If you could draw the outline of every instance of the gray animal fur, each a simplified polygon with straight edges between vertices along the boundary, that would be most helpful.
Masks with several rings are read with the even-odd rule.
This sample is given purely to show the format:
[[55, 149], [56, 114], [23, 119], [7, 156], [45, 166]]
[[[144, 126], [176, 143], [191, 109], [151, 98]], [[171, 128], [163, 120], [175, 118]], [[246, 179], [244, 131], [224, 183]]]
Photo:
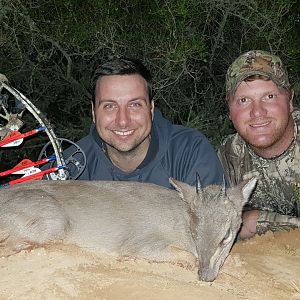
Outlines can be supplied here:
[[124, 256], [147, 259], [152, 261], [163, 262], [181, 263], [187, 266], [198, 266], [200, 280], [211, 281], [215, 279], [231, 248], [241, 224], [242, 207], [247, 200], [256, 184], [256, 179], [227, 190], [220, 186], [210, 186], [203, 189], [193, 187], [178, 181], [170, 179], [177, 191], [158, 186], [153, 184], [129, 182], [87, 181], [39, 181], [7, 187], [0, 191], [0, 246], [3, 255], [11, 254], [22, 250], [41, 246], [60, 241], [77, 245], [83, 248], [120, 257]]

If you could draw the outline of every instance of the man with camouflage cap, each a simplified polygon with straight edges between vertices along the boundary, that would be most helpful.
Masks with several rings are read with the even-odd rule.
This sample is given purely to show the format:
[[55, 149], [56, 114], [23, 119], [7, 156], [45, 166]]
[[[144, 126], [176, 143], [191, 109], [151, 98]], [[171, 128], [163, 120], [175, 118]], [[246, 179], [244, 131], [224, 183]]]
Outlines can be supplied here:
[[290, 85], [287, 73], [279, 57], [264, 51], [249, 51], [236, 59], [228, 69], [226, 80], [226, 95], [230, 116], [237, 133], [226, 138], [220, 147], [218, 153], [231, 185], [235, 185], [255, 175], [259, 180], [256, 188], [245, 208], [243, 216], [243, 224], [239, 235], [241, 239], [251, 237], [256, 233], [261, 234], [269, 230], [278, 230], [288, 228], [300, 227], [300, 200], [296, 192], [300, 182], [300, 111], [293, 108], [293, 100], [294, 92]]

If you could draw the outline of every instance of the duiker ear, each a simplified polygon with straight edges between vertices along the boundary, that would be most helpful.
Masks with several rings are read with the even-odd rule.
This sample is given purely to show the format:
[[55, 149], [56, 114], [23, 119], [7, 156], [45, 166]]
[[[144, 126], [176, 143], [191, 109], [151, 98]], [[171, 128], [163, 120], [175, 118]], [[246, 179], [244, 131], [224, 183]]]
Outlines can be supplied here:
[[182, 200], [190, 204], [194, 197], [193, 197], [195, 194], [195, 187], [191, 186], [190, 185], [180, 181], [176, 180], [175, 179], [170, 177], [169, 180], [169, 181], [179, 194]]
[[230, 195], [229, 196], [229, 197], [231, 201], [237, 209], [241, 211], [243, 207], [248, 200], [255, 187], [257, 182], [257, 178], [253, 177], [253, 178], [244, 181], [240, 183], [240, 184], [230, 188], [228, 191]]
[[242, 193], [243, 197], [245, 200], [247, 202], [251, 194], [255, 188], [257, 183], [257, 178], [254, 177], [252, 178], [246, 182], [242, 188]]

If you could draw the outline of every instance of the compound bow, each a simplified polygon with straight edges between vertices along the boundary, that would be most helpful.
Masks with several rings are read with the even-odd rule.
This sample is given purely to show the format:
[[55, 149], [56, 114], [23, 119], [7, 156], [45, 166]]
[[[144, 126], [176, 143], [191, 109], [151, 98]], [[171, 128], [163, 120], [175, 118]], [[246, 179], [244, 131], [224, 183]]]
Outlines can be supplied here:
[[[21, 145], [24, 138], [35, 134], [39, 132], [45, 132], [49, 138], [49, 142], [44, 146], [39, 156], [39, 160], [35, 162], [25, 159], [16, 166], [11, 169], [0, 173], [0, 177], [10, 174], [23, 174], [23, 177], [9, 182], [5, 185], [15, 184], [21, 182], [29, 180], [40, 179], [46, 175], [46, 179], [55, 180], [59, 180], [76, 179], [82, 172], [86, 164], [86, 156], [80, 147], [72, 141], [61, 138], [57, 138], [50, 123], [39, 109], [27, 98], [18, 90], [10, 86], [7, 79], [4, 75], [0, 74], [0, 117], [6, 121], [5, 125], [0, 126], [0, 147], [13, 147]], [[40, 127], [24, 133], [18, 132], [24, 124], [22, 117], [26, 108], [40, 125]], [[63, 152], [62, 143], [67, 144], [72, 151], [68, 150], [68, 158], [64, 157]], [[50, 169], [41, 170], [35, 166], [50, 162]], [[14, 97], [14, 106], [8, 104], [9, 94]], [[47, 156], [50, 149], [52, 153], [48, 158]], [[56, 161], [56, 166], [53, 165]]]

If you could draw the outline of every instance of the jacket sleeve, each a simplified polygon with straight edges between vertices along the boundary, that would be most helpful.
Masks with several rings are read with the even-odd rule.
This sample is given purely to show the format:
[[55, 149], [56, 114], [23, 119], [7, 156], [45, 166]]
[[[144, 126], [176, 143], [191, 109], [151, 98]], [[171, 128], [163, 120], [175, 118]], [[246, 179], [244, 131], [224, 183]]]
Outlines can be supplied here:
[[217, 150], [217, 153], [224, 170], [226, 178], [230, 186], [232, 186], [236, 185], [242, 181], [243, 167], [239, 159], [239, 158], [233, 151], [230, 141], [227, 141], [227, 142], [219, 146]]
[[220, 146], [217, 150], [217, 153], [220, 161], [223, 167], [224, 172], [228, 183], [229, 183], [230, 186], [236, 184], [236, 182], [234, 174], [234, 169], [230, 167], [230, 162], [228, 159], [224, 148], [225, 148], [224, 146]]
[[294, 217], [287, 215], [282, 215], [278, 213], [274, 212], [264, 211], [260, 211], [260, 215], [257, 224], [256, 228], [257, 234], [261, 235], [270, 230], [273, 231], [281, 231], [293, 229], [298, 228], [300, 227], [300, 218], [298, 217]]

